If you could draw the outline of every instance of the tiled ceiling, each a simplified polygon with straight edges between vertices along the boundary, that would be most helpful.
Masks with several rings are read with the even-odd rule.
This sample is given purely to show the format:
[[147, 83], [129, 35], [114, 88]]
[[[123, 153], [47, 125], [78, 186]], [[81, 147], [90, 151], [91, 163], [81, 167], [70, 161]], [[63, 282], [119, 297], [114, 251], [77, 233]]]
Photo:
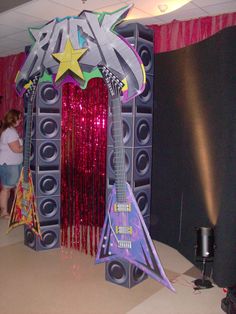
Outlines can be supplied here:
[[10, 0], [6, 1], [1, 1], [0, 4], [0, 13], [14, 8], [27, 2], [29, 2], [32, 0]]
[[206, 16], [211, 16], [225, 13], [236, 12], [236, 0], [226, 1], [228, 0], [197, 0], [191, 1], [175, 11], [164, 14], [160, 11], [158, 5], [172, 2], [175, 0], [135, 0], [131, 1], [113, 0], [34, 0], [30, 1], [22, 0], [4, 0], [0, 6], [0, 57], [15, 54], [24, 51], [24, 47], [32, 43], [28, 30], [31, 27], [41, 27], [47, 22], [56, 17], [75, 16], [84, 10], [103, 11], [111, 12], [133, 2], [134, 6], [129, 14], [131, 18], [135, 16], [137, 18], [130, 20], [144, 24], [161, 24], [168, 23], [175, 19], [180, 20], [188, 20], [194, 18]]

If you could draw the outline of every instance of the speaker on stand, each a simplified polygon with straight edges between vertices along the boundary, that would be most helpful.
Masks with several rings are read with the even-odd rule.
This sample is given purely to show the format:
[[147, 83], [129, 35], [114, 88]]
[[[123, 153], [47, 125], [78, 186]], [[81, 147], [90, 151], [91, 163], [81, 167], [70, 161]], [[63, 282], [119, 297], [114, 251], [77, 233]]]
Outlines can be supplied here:
[[27, 246], [37, 251], [52, 249], [60, 246], [60, 191], [61, 193], [60, 180], [61, 134], [61, 90], [55, 88], [51, 82], [39, 82], [33, 115], [30, 167], [34, 185], [37, 208], [39, 217], [40, 227], [42, 235], [42, 240], [38, 237], [26, 226], [24, 230], [24, 241]]
[[[153, 80], [154, 74], [153, 51], [153, 31], [140, 24], [134, 23], [116, 27], [115, 31], [128, 41], [137, 51], [144, 65], [147, 79], [145, 88], [142, 94], [127, 103], [122, 105], [123, 139], [125, 151], [126, 174], [127, 180], [131, 187], [148, 229], [150, 226], [151, 185], [152, 153], [152, 123], [153, 101]], [[137, 267], [122, 259], [107, 262], [105, 268], [106, 280], [116, 284], [130, 288], [146, 279], [147, 275]], [[115, 179], [113, 138], [112, 137], [112, 120], [109, 112], [108, 121], [108, 136], [107, 159], [107, 181], [106, 188], [107, 200]]]

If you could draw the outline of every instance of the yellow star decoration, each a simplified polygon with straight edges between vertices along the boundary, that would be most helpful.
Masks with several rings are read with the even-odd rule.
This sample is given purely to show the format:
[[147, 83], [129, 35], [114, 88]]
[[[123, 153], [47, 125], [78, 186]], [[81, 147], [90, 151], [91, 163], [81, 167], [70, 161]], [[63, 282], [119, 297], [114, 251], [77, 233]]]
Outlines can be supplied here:
[[68, 39], [66, 43], [64, 51], [61, 53], [56, 53], [52, 54], [53, 57], [59, 61], [60, 61], [60, 63], [56, 77], [55, 81], [56, 81], [64, 74], [69, 70], [76, 74], [79, 77], [84, 80], [84, 77], [80, 67], [78, 61], [84, 54], [88, 49], [89, 48], [83, 48], [76, 50], [73, 49], [70, 39]]

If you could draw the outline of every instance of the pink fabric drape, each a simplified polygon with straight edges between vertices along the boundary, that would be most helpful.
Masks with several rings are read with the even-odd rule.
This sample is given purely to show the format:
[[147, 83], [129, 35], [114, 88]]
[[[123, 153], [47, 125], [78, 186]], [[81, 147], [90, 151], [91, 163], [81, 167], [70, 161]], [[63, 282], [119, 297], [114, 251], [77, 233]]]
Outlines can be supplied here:
[[196, 43], [209, 37], [213, 35], [224, 28], [231, 26], [236, 25], [236, 12], [232, 13], [209, 17], [205, 17], [186, 21], [179, 21], [175, 20], [170, 23], [161, 25], [150, 25], [149, 27], [154, 30], [154, 52], [159, 53], [177, 49]]
[[25, 53], [24, 52], [18, 54], [0, 58], [0, 94], [1, 98], [0, 111], [0, 119], [2, 119], [6, 111], [7, 111], [11, 108], [14, 108], [23, 111], [23, 103], [22, 98], [17, 95], [14, 84], [17, 73], [20, 69], [25, 59]]

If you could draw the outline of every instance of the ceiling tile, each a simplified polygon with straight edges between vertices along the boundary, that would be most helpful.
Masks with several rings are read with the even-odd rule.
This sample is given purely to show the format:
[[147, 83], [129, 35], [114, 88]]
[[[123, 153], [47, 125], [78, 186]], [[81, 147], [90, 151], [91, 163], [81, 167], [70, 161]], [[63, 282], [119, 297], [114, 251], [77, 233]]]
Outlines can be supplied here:
[[[98, 9], [95, 10], [98, 12], [113, 12], [122, 8], [128, 5], [127, 3], [123, 3], [119, 2], [119, 3], [104, 7], [102, 7]], [[131, 9], [129, 14], [131, 13], [132, 9]]]
[[82, 12], [84, 10], [95, 10], [103, 7], [107, 7], [111, 5], [115, 5], [123, 2], [125, 1], [113, 0], [93, 0], [95, 1], [88, 0], [83, 3], [82, 0], [66, 0], [66, 3], [65, 0], [50, 0], [53, 1], [55, 3], [57, 3], [68, 6], [68, 7], [77, 9], [78, 13]]
[[205, 10], [207, 11], [209, 15], [216, 15], [225, 13], [236, 12], [236, 1], [232, 1], [231, 3], [224, 3], [220, 5], [213, 5], [204, 7], [204, 11]]
[[11, 35], [10, 35], [6, 37], [12, 40], [16, 40], [21, 42], [26, 43], [28, 44], [32, 42], [32, 40], [30, 36], [28, 29], [27, 31], [26, 31], [15, 33]]
[[152, 17], [150, 18], [146, 18], [134, 20], [130, 20], [127, 22], [134, 23], [139, 23], [145, 25], [161, 25], [161, 24], [165, 23], [161, 18], [157, 17]]
[[139, 9], [135, 7], [132, 7], [128, 15], [125, 20], [141, 19], [144, 18], [151, 18], [152, 16], [152, 15]]
[[1, 40], [1, 45], [2, 47], [15, 48], [20, 48], [22, 47], [22, 43], [19, 41], [13, 40], [7, 37], [3, 38]]
[[9, 0], [11, 1], [7, 0], [9, 1], [1, 1], [0, 4], [0, 12], [4, 12], [12, 9], [27, 2], [29, 2], [32, 0], [16, 0], [18, 1], [14, 0], [15, 1]]
[[133, 1], [131, 0], [127, 0], [127, 3], [135, 3], [135, 8], [136, 8], [145, 12], [151, 16], [158, 16], [164, 13], [160, 12], [159, 5], [163, 5], [164, 4], [168, 6], [166, 12], [170, 12], [170, 11], [173, 7], [176, 9], [183, 6], [184, 4], [186, 5], [189, 0], [180, 0], [182, 1], [168, 0], [163, 1], [161, 0], [137, 0]]
[[38, 26], [40, 26], [46, 23], [46, 20], [33, 17], [34, 16], [27, 15], [12, 11], [9, 11], [5, 13], [0, 15], [0, 18], [1, 24], [6, 25], [12, 26], [23, 29], [27, 29], [29, 26], [29, 25], [33, 27]]
[[3, 37], [13, 34], [17, 32], [21, 31], [21, 29], [16, 27], [3, 25], [0, 24], [0, 38]]
[[229, 2], [232, 2], [232, 0], [231, 1], [227, 0], [193, 0], [192, 3], [193, 3], [199, 6], [199, 7], [203, 7], [211, 5], [221, 4]]
[[161, 17], [166, 23], [175, 20], [189, 20], [194, 18], [207, 16], [208, 14], [204, 11], [199, 8], [194, 8], [196, 9], [184, 10], [177, 10], [168, 14], [162, 15]]
[[16, 12], [25, 13], [26, 11], [28, 15], [29, 15], [49, 21], [57, 17], [74, 16], [78, 15], [78, 10], [69, 8], [69, 7], [57, 4], [53, 2], [46, 0], [41, 0], [39, 1], [33, 2], [30, 4], [23, 5], [20, 7], [13, 10]]
[[0, 46], [0, 53], [5, 53], [9, 51], [10, 49], [8, 47]]

